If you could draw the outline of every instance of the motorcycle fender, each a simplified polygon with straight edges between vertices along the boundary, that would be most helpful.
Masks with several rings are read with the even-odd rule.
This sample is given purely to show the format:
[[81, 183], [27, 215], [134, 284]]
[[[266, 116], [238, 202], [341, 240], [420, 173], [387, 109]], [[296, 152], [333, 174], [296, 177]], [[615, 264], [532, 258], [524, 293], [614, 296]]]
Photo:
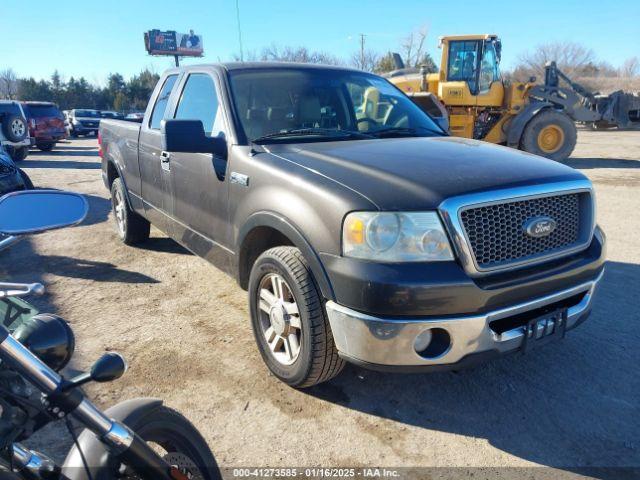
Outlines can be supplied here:
[[[62, 467], [62, 473], [71, 480], [108, 480], [112, 480], [114, 468], [117, 468], [118, 461], [108, 449], [93, 432], [86, 429], [78, 436], [78, 443], [86, 461], [91, 476], [87, 475], [78, 447], [74, 446], [69, 452]], [[128, 425], [135, 425], [139, 419], [143, 417], [163, 404], [162, 400], [151, 398], [139, 398], [124, 401], [106, 410], [105, 415], [110, 418]]]

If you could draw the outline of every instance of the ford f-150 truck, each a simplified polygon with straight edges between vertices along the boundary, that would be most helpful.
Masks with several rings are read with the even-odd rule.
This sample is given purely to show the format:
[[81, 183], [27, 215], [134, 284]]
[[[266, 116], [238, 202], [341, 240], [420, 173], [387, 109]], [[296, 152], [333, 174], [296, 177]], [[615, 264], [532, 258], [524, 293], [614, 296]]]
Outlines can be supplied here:
[[165, 72], [153, 92], [142, 123], [102, 119], [99, 138], [104, 182], [111, 192], [117, 230], [122, 241], [131, 245], [147, 240], [151, 223], [181, 244], [235, 278], [248, 291], [253, 332], [262, 357], [273, 374], [290, 385], [304, 388], [327, 380], [339, 373], [346, 361], [382, 370], [425, 370], [456, 369], [511, 352], [525, 352], [564, 335], [588, 317], [595, 289], [604, 269], [605, 236], [596, 224], [594, 190], [586, 176], [560, 163], [504, 147], [448, 136], [436, 122], [387, 81], [369, 73], [342, 68], [291, 64], [233, 63], [176, 68]]

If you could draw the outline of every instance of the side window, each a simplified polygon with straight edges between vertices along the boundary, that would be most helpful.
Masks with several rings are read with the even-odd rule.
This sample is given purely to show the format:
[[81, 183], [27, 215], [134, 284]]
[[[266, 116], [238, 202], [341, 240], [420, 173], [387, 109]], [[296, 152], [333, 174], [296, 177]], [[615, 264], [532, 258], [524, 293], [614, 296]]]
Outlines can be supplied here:
[[479, 87], [480, 93], [485, 93], [489, 91], [492, 82], [499, 80], [499, 77], [497, 67], [497, 61], [495, 51], [493, 45], [486, 45], [481, 65]]
[[177, 78], [177, 75], [172, 75], [167, 77], [158, 96], [152, 112], [149, 127], [152, 129], [160, 129], [160, 123], [164, 117], [170, 95]]
[[205, 132], [208, 136], [217, 136], [224, 135], [223, 130], [222, 111], [220, 109], [214, 81], [210, 75], [202, 73], [195, 73], [189, 75], [181, 95], [175, 114], [175, 119], [180, 119], [201, 120], [203, 124]]

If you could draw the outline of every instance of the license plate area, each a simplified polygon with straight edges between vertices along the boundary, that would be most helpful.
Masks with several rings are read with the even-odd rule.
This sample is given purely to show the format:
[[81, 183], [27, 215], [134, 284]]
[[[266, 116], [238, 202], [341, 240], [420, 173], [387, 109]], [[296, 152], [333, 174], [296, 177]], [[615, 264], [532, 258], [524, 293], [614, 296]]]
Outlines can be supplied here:
[[567, 313], [568, 309], [562, 308], [539, 316], [530, 320], [523, 326], [524, 330], [524, 337], [521, 349], [523, 353], [527, 353], [533, 349], [565, 336], [567, 320]]

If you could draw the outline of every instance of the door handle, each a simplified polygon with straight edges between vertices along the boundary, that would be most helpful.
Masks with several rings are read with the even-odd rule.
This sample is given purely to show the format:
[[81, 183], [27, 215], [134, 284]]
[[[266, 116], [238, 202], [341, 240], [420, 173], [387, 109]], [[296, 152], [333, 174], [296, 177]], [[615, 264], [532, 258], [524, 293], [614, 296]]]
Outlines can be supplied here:
[[170, 161], [171, 153], [166, 151], [162, 151], [160, 154], [161, 159], [161, 163], [162, 169], [166, 171], [170, 171]]

